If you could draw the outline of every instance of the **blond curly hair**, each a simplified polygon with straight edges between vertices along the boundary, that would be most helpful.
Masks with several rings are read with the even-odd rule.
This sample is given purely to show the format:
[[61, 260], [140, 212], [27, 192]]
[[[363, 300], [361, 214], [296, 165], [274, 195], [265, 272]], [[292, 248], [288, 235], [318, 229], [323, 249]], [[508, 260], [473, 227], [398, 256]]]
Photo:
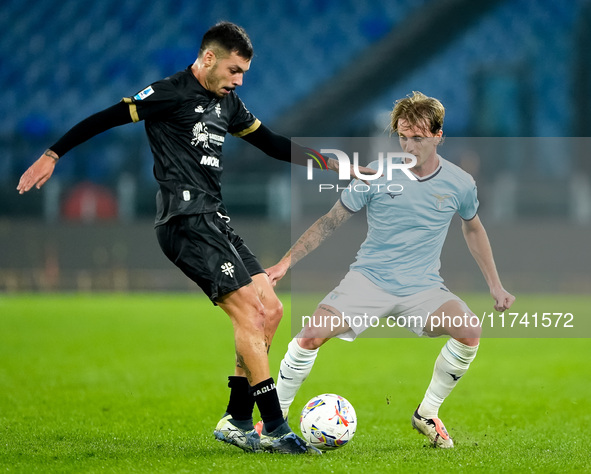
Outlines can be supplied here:
[[435, 98], [429, 97], [422, 93], [417, 91], [413, 91], [412, 95], [409, 95], [404, 98], [397, 100], [390, 116], [391, 120], [390, 125], [391, 133], [396, 133], [398, 129], [398, 123], [400, 119], [407, 121], [410, 126], [415, 126], [435, 134], [442, 130], [445, 113], [445, 109], [441, 102]]

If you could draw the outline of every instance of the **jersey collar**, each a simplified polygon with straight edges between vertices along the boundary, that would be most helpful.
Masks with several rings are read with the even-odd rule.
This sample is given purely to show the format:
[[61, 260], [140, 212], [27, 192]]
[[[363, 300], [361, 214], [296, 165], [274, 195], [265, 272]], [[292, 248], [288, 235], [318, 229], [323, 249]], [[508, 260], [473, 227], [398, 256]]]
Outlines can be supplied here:
[[431, 174], [421, 177], [417, 176], [416, 174], [411, 171], [411, 172], [416, 178], [418, 182], [424, 182], [429, 180], [433, 178], [438, 175], [442, 168], [442, 166], [443, 158], [439, 155], [437, 153], [437, 157], [439, 162], [439, 166]]

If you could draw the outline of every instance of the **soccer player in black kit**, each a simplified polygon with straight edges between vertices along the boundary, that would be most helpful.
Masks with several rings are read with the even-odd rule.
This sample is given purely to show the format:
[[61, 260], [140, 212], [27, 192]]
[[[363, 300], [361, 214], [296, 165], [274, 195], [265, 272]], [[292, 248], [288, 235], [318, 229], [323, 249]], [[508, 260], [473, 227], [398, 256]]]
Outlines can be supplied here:
[[[295, 454], [319, 454], [318, 450], [308, 445], [291, 430], [282, 415], [273, 380], [270, 375], [267, 354], [269, 346], [283, 313], [281, 303], [274, 293], [266, 273], [254, 255], [228, 224], [229, 219], [222, 201], [220, 179], [223, 168], [222, 147], [227, 133], [242, 138], [274, 158], [303, 165], [307, 163], [306, 149], [296, 147], [292, 157], [292, 141], [269, 130], [247, 110], [235, 92], [250, 66], [253, 50], [249, 37], [241, 27], [228, 22], [220, 22], [205, 33], [196, 62], [185, 70], [152, 84], [138, 93], [78, 123], [43, 154], [21, 177], [17, 190], [22, 194], [34, 186], [39, 189], [50, 177], [60, 157], [79, 144], [112, 127], [143, 120], [154, 157], [154, 174], [159, 186], [157, 197], [156, 234], [165, 255], [202, 289], [212, 301], [228, 314], [233, 324], [236, 350], [236, 366], [234, 375], [229, 377], [230, 399], [226, 412], [214, 430], [215, 438], [248, 451], [265, 451]], [[260, 435], [254, 430], [252, 416], [256, 402], [265, 425]], [[328, 169], [338, 170], [338, 163], [333, 159], [328, 162]]]

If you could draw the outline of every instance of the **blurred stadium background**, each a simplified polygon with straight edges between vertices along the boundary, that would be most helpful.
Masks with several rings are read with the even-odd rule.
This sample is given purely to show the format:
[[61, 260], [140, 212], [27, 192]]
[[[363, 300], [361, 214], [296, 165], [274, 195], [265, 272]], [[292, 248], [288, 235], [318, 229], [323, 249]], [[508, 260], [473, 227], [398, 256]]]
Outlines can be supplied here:
[[[152, 228], [156, 187], [152, 174], [152, 159], [142, 125], [129, 125], [104, 133], [67, 154], [44, 189], [20, 197], [14, 189], [22, 172], [51, 144], [76, 122], [193, 63], [202, 34], [215, 22], [228, 19], [246, 27], [257, 53], [239, 94], [249, 109], [265, 123], [286, 136], [384, 136], [393, 101], [416, 89], [440, 99], [447, 108], [445, 134], [449, 137], [530, 137], [532, 147], [509, 149], [501, 156], [467, 156], [462, 163], [475, 177], [480, 190], [481, 216], [489, 232], [505, 285], [512, 291], [591, 292], [589, 241], [591, 237], [591, 162], [588, 155], [591, 120], [591, 0], [384, 0], [178, 1], [103, 0], [95, 3], [71, 0], [4, 0], [0, 15], [0, 257], [0, 292], [72, 290], [187, 290], [195, 287], [161, 255]], [[292, 204], [306, 210], [306, 202], [292, 203], [283, 186], [290, 183], [291, 166], [272, 160], [235, 138], [226, 141], [224, 193], [235, 226], [266, 266], [275, 262], [289, 247]], [[475, 264], [467, 264], [464, 242], [451, 237], [444, 252], [444, 276], [455, 291], [485, 289]], [[300, 213], [308, 224], [328, 209]], [[442, 155], [458, 164], [462, 157], [448, 155], [442, 149]]]

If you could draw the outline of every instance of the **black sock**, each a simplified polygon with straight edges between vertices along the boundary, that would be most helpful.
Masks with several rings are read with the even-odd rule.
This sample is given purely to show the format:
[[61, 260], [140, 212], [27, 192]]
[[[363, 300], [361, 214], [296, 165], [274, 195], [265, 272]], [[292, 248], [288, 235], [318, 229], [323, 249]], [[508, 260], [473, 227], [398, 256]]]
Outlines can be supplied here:
[[282, 424], [284, 423], [284, 420], [273, 378], [270, 378], [251, 387], [250, 390], [259, 409], [266, 431], [269, 433], [273, 431]]
[[250, 386], [246, 377], [234, 376], [228, 376], [228, 386], [231, 390], [229, 402], [226, 411], [231, 414], [233, 419], [238, 421], [245, 420], [252, 420], [252, 415], [254, 407], [255, 401], [250, 391]]

